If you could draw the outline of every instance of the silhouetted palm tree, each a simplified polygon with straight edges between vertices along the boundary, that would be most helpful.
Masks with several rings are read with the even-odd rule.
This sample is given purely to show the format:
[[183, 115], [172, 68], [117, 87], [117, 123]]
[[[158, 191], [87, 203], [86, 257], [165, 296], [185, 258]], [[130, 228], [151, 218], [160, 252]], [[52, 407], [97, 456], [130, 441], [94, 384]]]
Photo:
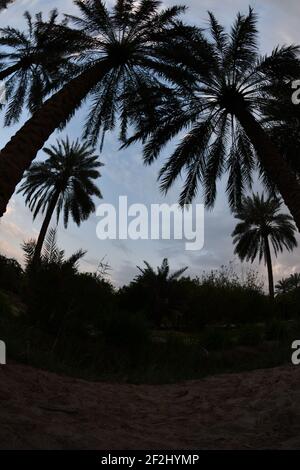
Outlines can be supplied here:
[[161, 326], [162, 319], [168, 308], [169, 289], [173, 282], [180, 278], [187, 269], [187, 267], [178, 270], [171, 274], [170, 273], [170, 269], [168, 259], [164, 258], [161, 266], [158, 266], [156, 271], [148, 262], [144, 261], [145, 268], [138, 267], [140, 274], [134, 279], [134, 283], [137, 283], [141, 289], [145, 289], [151, 296], [151, 302], [153, 310], [152, 315], [157, 327]]
[[[117, 111], [121, 115], [123, 132], [127, 122], [125, 102], [118, 100], [128, 88], [139, 90], [143, 90], [143, 85], [151, 81], [156, 82], [160, 77], [176, 80], [187, 75], [182, 67], [169, 64], [164, 54], [163, 46], [171, 42], [176, 48], [176, 37], [181, 36], [184, 26], [176, 20], [184, 8], [175, 6], [164, 10], [159, 9], [161, 2], [156, 0], [117, 0], [111, 14], [107, 9], [103, 0], [75, 0], [75, 4], [80, 8], [82, 18], [70, 18], [94, 40], [87, 53], [81, 56], [85, 66], [84, 71], [66, 85], [57, 93], [49, 99], [17, 133], [1, 152], [0, 157], [0, 217], [4, 213], [8, 202], [23, 174], [53, 131], [67, 122], [88, 95], [92, 92], [93, 106], [89, 121], [87, 133], [93, 143], [101, 130], [105, 132], [113, 128]], [[144, 103], [148, 103], [145, 96]]]
[[[246, 16], [238, 14], [229, 35], [210, 12], [210, 37], [206, 37], [202, 30], [193, 33], [185, 46], [182, 42], [180, 52], [166, 51], [170, 59], [187, 67], [197, 80], [193, 95], [177, 95], [177, 104], [173, 95], [171, 103], [166, 96], [157, 110], [155, 124], [142, 115], [137, 123], [136, 133], [127, 143], [139, 140], [146, 141], [144, 152], [145, 163], [150, 164], [157, 158], [167, 142], [179, 133], [186, 129], [186, 133], [161, 171], [159, 176], [162, 191], [167, 192], [179, 175], [184, 171], [185, 181], [180, 197], [180, 205], [190, 203], [195, 196], [200, 184], [204, 189], [205, 204], [211, 208], [216, 200], [217, 182], [224, 173], [228, 173], [227, 191], [230, 205], [234, 209], [238, 206], [245, 189], [251, 188], [253, 171], [258, 167], [268, 181], [278, 189], [295, 220], [300, 231], [300, 186], [293, 172], [268, 135], [268, 125], [264, 126], [263, 120], [266, 102], [274, 96], [274, 83], [291, 91], [290, 80], [300, 76], [299, 46], [277, 47], [269, 56], [263, 57], [258, 56], [256, 16], [251, 8]], [[132, 115], [136, 115], [137, 111], [133, 108]], [[284, 112], [280, 116], [284, 120]]]
[[297, 246], [297, 242], [295, 236], [295, 227], [292, 221], [292, 217], [286, 214], [280, 213], [282, 202], [270, 195], [266, 200], [263, 195], [254, 195], [246, 197], [242, 200], [241, 207], [235, 212], [235, 218], [240, 220], [232, 234], [233, 240], [235, 247], [234, 251], [243, 262], [244, 260], [253, 262], [257, 256], [260, 263], [263, 257], [268, 270], [269, 290], [270, 297], [274, 298], [274, 289], [272, 263], [270, 245], [271, 242], [276, 257], [284, 248], [291, 252]]
[[292, 273], [288, 278], [284, 278], [279, 281], [278, 282], [275, 287], [278, 294], [284, 294], [294, 290], [300, 288], [300, 273]]
[[0, 11], [7, 8], [8, 5], [14, 1], [15, 0], [0, 0]]
[[86, 143], [81, 144], [77, 141], [72, 143], [67, 140], [57, 141], [57, 145], [49, 148], [43, 148], [48, 157], [44, 162], [33, 163], [25, 176], [25, 180], [19, 190], [26, 196], [25, 202], [33, 213], [33, 219], [41, 212], [46, 214], [39, 235], [35, 249], [33, 264], [37, 262], [40, 256], [44, 240], [53, 214], [56, 208], [57, 221], [63, 211], [65, 229], [67, 227], [70, 215], [77, 225], [89, 217], [96, 209], [92, 197], [96, 196], [101, 198], [101, 192], [92, 181], [101, 176], [98, 169], [102, 164], [98, 161], [98, 156], [93, 154], [94, 150]]
[[289, 278], [285, 278], [280, 280], [279, 280], [275, 287], [277, 295], [278, 294], [284, 294], [290, 291], [290, 285]]
[[0, 80], [5, 80], [6, 90], [6, 98], [8, 106], [4, 124], [9, 125], [18, 121], [25, 101], [30, 112], [34, 112], [42, 103], [44, 97], [50, 90], [57, 87], [74, 75], [79, 69], [70, 59], [83, 45], [83, 35], [79, 32], [66, 27], [67, 22], [57, 23], [58, 12], [54, 9], [50, 14], [48, 22], [44, 22], [41, 13], [36, 14], [34, 21], [28, 11], [24, 14], [27, 25], [27, 31], [23, 32], [11, 27], [0, 28], [0, 45], [5, 47], [0, 53]]
[[[79, 260], [83, 258], [87, 251], [80, 249], [67, 258], [65, 256], [65, 251], [60, 249], [57, 244], [57, 232], [56, 228], [50, 228], [46, 237], [43, 249], [41, 256], [41, 262], [44, 266], [54, 264], [57, 266], [68, 266], [77, 272]], [[33, 262], [36, 246], [36, 240], [29, 240], [28, 242], [24, 242], [22, 246], [24, 253], [26, 270], [28, 270]]]

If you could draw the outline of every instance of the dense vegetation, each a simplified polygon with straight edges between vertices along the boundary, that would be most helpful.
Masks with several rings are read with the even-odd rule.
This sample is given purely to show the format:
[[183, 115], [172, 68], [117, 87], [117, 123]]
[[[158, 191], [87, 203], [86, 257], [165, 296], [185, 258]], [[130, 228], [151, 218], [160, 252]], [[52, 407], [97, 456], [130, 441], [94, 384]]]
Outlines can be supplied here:
[[120, 289], [114, 289], [103, 273], [83, 273], [78, 270], [78, 262], [84, 253], [79, 251], [66, 260], [63, 250], [57, 249], [54, 231], [50, 231], [38, 271], [30, 269], [30, 260], [34, 249], [28, 244], [24, 246], [26, 254], [26, 267], [24, 271], [17, 261], [1, 256], [0, 261], [0, 325], [1, 337], [6, 341], [9, 352], [9, 358], [60, 372], [96, 379], [105, 378], [138, 382], [165, 382], [198, 377], [215, 372], [272, 366], [288, 360], [291, 341], [300, 329], [300, 286], [278, 293], [274, 301], [262, 291], [262, 283], [255, 271], [249, 271], [242, 282], [231, 265], [193, 279], [180, 273], [170, 274], [167, 260], [155, 271], [148, 263], [130, 284]]

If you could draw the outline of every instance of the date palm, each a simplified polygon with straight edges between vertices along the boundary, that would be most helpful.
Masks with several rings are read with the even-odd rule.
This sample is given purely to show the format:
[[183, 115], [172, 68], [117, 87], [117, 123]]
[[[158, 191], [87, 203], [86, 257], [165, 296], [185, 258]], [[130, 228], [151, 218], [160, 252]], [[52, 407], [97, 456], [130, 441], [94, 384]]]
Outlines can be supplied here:
[[37, 263], [40, 257], [43, 244], [53, 214], [56, 209], [57, 223], [62, 212], [65, 229], [67, 228], [70, 216], [78, 226], [95, 211], [95, 205], [93, 201], [93, 196], [102, 197], [100, 191], [93, 181], [100, 177], [98, 169], [102, 165], [94, 153], [94, 149], [90, 147], [88, 143], [71, 142], [67, 139], [56, 142], [57, 144], [43, 149], [48, 156], [45, 161], [34, 163], [25, 175], [25, 179], [19, 190], [26, 196], [25, 202], [33, 213], [34, 220], [39, 213], [45, 214], [44, 219], [35, 248], [33, 264]]
[[280, 213], [282, 203], [276, 198], [270, 196], [265, 199], [263, 194], [260, 196], [257, 194], [243, 198], [240, 208], [235, 212], [235, 218], [240, 220], [232, 234], [235, 252], [243, 262], [244, 260], [253, 262], [258, 257], [260, 263], [263, 258], [266, 265], [267, 265], [270, 297], [274, 298], [274, 288], [272, 262], [270, 244], [272, 245], [275, 257], [286, 248], [290, 252], [298, 245], [295, 236], [295, 227], [290, 216], [286, 214]]
[[[176, 47], [176, 37], [181, 35], [185, 27], [178, 20], [178, 16], [185, 8], [176, 6], [163, 10], [159, 9], [161, 2], [156, 0], [117, 0], [110, 14], [102, 0], [75, 0], [75, 4], [80, 8], [81, 18], [68, 17], [93, 40], [89, 50], [79, 56], [85, 66], [83, 71], [49, 99], [17, 133], [0, 153], [0, 217], [4, 213], [8, 202], [24, 172], [29, 166], [50, 135], [59, 127], [65, 124], [89, 95], [92, 101], [92, 109], [85, 134], [94, 143], [100, 132], [113, 129], [117, 113], [121, 115], [123, 132], [127, 122], [125, 101], [119, 99], [127, 88], [134, 88], [138, 92], [144, 89], [143, 85], [151, 80], [155, 82], [161, 78], [176, 81], [186, 74], [182, 67], [168, 63], [161, 46], [170, 42]], [[147, 104], [147, 95], [143, 101]]]
[[48, 22], [44, 22], [41, 13], [36, 14], [34, 20], [27, 11], [24, 15], [27, 26], [26, 33], [11, 27], [0, 28], [0, 44], [3, 48], [0, 53], [0, 80], [5, 80], [7, 108], [4, 124], [9, 125], [18, 121], [25, 102], [31, 114], [41, 105], [46, 93], [74, 75], [77, 70], [76, 65], [70, 59], [83, 43], [83, 35], [76, 31], [66, 27], [66, 21], [57, 24], [58, 11], [54, 10], [50, 13]]
[[134, 282], [146, 295], [150, 293], [150, 298], [149, 300], [151, 304], [153, 318], [157, 327], [161, 326], [163, 315], [168, 308], [168, 300], [170, 296], [170, 288], [174, 281], [178, 280], [187, 269], [187, 267], [178, 270], [171, 274], [168, 259], [164, 258], [160, 267], [159, 265], [156, 270], [151, 266], [148, 262], [144, 261], [145, 267], [142, 268], [138, 266], [140, 274], [135, 277]]
[[289, 292], [300, 288], [300, 273], [292, 273], [288, 278], [284, 278], [278, 281], [278, 282], [275, 287], [276, 289], [277, 294], [285, 294]]
[[[197, 193], [200, 185], [203, 189], [205, 202], [208, 207], [213, 207], [217, 192], [217, 181], [226, 173], [228, 174], [227, 191], [229, 202], [232, 210], [238, 206], [245, 190], [251, 188], [253, 172], [258, 169], [266, 181], [272, 184], [281, 194], [300, 231], [300, 186], [294, 173], [270, 137], [264, 113], [267, 104], [274, 96], [274, 86], [279, 84], [286, 89], [290, 86], [290, 79], [300, 77], [299, 46], [276, 47], [269, 56], [261, 57], [258, 50], [256, 22], [257, 17], [251, 8], [247, 15], [238, 14], [229, 34], [219, 23], [213, 14], [209, 13], [210, 27], [210, 34], [206, 35], [202, 30], [194, 31], [187, 43], [181, 45], [181, 53], [174, 56], [174, 51], [165, 51], [171, 61], [179, 62], [195, 75], [196, 81], [193, 94], [173, 96], [171, 100], [164, 96], [157, 110], [154, 126], [140, 110], [140, 120], [136, 118], [137, 110], [133, 109], [132, 114], [136, 122], [136, 131], [127, 144], [139, 139], [146, 143], [144, 150], [144, 159], [146, 164], [151, 164], [159, 155], [164, 147], [174, 136], [186, 131], [170, 157], [161, 169], [159, 176], [162, 191], [166, 193], [183, 172], [185, 179], [180, 198], [181, 205], [191, 202]], [[284, 112], [280, 116], [284, 120]]]

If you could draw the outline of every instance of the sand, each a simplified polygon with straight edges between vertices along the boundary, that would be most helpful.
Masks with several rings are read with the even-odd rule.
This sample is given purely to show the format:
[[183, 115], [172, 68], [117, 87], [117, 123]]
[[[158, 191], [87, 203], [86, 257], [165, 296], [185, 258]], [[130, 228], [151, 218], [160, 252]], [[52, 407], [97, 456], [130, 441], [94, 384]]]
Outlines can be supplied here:
[[170, 385], [138, 385], [92, 382], [61, 376], [22, 365], [13, 364], [0, 367], [0, 449], [95, 449], [99, 450], [152, 449], [259, 449], [263, 448], [300, 449], [300, 367], [288, 366], [251, 372], [219, 375], [200, 380]]

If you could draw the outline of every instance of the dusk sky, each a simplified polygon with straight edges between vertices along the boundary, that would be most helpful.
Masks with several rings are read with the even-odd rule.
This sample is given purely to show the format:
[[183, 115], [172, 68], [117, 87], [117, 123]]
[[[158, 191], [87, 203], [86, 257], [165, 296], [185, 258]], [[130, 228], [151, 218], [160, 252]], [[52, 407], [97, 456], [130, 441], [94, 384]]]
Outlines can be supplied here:
[[[205, 239], [204, 248], [200, 251], [184, 251], [184, 241], [133, 241], [127, 240], [101, 241], [96, 238], [96, 226], [99, 220], [95, 214], [79, 227], [71, 222], [66, 231], [60, 221], [58, 228], [58, 244], [69, 254], [81, 248], [89, 251], [81, 263], [81, 270], [95, 271], [103, 256], [111, 268], [111, 279], [114, 285], [119, 286], [131, 280], [137, 272], [136, 265], [141, 265], [145, 259], [155, 266], [161, 263], [163, 257], [167, 257], [173, 270], [189, 265], [187, 273], [193, 276], [233, 261], [238, 274], [242, 274], [245, 268], [234, 255], [231, 235], [235, 222], [229, 210], [225, 193], [226, 176], [224, 181], [220, 182], [216, 206], [213, 211], [205, 212]], [[101, 169], [102, 176], [98, 181], [103, 195], [102, 202], [117, 205], [119, 196], [127, 195], [129, 203], [143, 203], [147, 205], [166, 202], [172, 204], [177, 202], [181, 186], [180, 179], [166, 198], [160, 194], [156, 178], [162, 163], [168, 156], [176, 140], [166, 148], [158, 161], [151, 168], [143, 165], [141, 147], [136, 145], [119, 152], [119, 143], [116, 134], [107, 134], [103, 151], [99, 158], [106, 165]], [[260, 45], [262, 54], [268, 53], [278, 44], [300, 43], [299, 23], [300, 13], [300, 4], [298, 0], [288, 0], [284, 2], [277, 0], [259, 0], [250, 2], [259, 16]], [[15, 194], [0, 224], [0, 248], [1, 252], [22, 262], [22, 251], [20, 246], [23, 241], [37, 237], [42, 221], [42, 216], [37, 218], [33, 224], [31, 212], [25, 206], [23, 197]], [[177, 3], [188, 5], [188, 11], [184, 18], [203, 27], [207, 27], [207, 9], [212, 10], [221, 22], [229, 27], [238, 11], [247, 12], [250, 0], [183, 0]], [[79, 13], [71, 0], [17, 0], [0, 14], [0, 27], [10, 25], [22, 29], [24, 25], [23, 13], [27, 10], [33, 14], [42, 10], [45, 19], [51, 9], [56, 8], [62, 13]], [[300, 247], [291, 254], [285, 252], [274, 261], [275, 280], [293, 272], [300, 272]], [[81, 136], [82, 126], [88, 111], [88, 104], [83, 106], [65, 129], [51, 136], [47, 144], [54, 143], [57, 138], [68, 136], [72, 140]], [[28, 116], [24, 114], [17, 126], [1, 129], [0, 144], [2, 148]], [[254, 263], [253, 267], [260, 270], [265, 279], [265, 268]], [[176, 4], [174, 0], [168, 0], [163, 3], [167, 6]], [[201, 188], [196, 202], [202, 203]], [[37, 158], [43, 158], [42, 150]]]

